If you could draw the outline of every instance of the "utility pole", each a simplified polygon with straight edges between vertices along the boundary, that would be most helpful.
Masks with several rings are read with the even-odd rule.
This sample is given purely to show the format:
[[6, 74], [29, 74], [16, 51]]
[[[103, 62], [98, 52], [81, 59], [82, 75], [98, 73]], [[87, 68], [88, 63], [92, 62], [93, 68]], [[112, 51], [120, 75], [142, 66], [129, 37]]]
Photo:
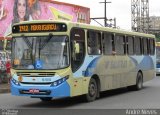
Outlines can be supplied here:
[[106, 9], [106, 5], [107, 3], [111, 3], [112, 2], [108, 2], [105, 0], [104, 2], [100, 2], [100, 3], [104, 3], [104, 17], [103, 17], [89, 18], [93, 20], [102, 26], [103, 26], [103, 25], [98, 22], [97, 20], [101, 19], [105, 20], [104, 21], [104, 27], [107, 27], [108, 26], [107, 21], [110, 21], [110, 23], [114, 21], [114, 23], [112, 25], [111, 23], [109, 27], [113, 27], [116, 28], [116, 18], [112, 19], [108, 19], [107, 16]]
[[104, 3], [104, 25], [106, 28], [107, 24], [107, 20], [106, 9], [106, 5], [107, 3], [111, 3], [112, 2], [108, 2], [105, 0], [105, 2], [101, 2], [99, 3]]

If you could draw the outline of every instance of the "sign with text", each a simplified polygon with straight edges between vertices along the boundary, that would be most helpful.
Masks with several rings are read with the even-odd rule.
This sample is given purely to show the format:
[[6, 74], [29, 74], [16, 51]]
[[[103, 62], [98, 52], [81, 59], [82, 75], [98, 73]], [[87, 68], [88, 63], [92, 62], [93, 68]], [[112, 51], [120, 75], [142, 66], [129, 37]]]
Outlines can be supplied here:
[[66, 24], [60, 23], [41, 23], [37, 24], [30, 24], [16, 25], [12, 27], [12, 32], [15, 33], [20, 33], [35, 32], [56, 32], [54, 31], [59, 32], [63, 32], [67, 31], [67, 27]]

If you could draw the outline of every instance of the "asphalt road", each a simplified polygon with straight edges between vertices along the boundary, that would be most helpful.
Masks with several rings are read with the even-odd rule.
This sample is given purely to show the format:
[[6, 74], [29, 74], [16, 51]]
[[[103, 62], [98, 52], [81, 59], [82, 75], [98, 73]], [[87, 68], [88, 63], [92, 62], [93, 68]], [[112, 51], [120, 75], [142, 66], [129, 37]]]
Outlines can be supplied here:
[[51, 109], [49, 108], [56, 109], [160, 109], [160, 77], [157, 77], [152, 80], [148, 82], [144, 83], [144, 87], [142, 90], [138, 91], [128, 91], [126, 88], [115, 90], [103, 92], [101, 95], [101, 98], [93, 102], [87, 103], [83, 101], [83, 97], [79, 97], [64, 99], [53, 100], [50, 102], [41, 102], [39, 99], [26, 97], [19, 97], [11, 96], [11, 94], [10, 93], [4, 94], [0, 94], [0, 108], [6, 108], [23, 109], [27, 109], [31, 108], [38, 109], [47, 109], [45, 108]]

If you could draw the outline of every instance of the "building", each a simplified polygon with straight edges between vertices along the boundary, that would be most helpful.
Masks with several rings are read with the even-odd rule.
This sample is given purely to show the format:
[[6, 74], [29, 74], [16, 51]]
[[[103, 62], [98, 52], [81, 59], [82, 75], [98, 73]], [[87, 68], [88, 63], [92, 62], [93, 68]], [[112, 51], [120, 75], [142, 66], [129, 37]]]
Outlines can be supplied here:
[[157, 41], [160, 41], [160, 16], [150, 16], [149, 30], [149, 33], [154, 34], [155, 34], [155, 35], [157, 39]]
[[149, 23], [150, 27], [150, 30], [154, 30], [152, 31], [156, 30], [160, 30], [160, 16], [150, 16], [150, 25]]

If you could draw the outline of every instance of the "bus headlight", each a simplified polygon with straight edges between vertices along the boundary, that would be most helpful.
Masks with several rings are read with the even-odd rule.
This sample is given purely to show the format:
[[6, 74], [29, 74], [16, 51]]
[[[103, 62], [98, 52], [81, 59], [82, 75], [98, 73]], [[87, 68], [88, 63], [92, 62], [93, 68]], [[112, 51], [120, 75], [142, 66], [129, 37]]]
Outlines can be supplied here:
[[69, 77], [69, 76], [70, 75], [66, 76], [58, 80], [53, 82], [53, 83], [50, 85], [54, 87], [59, 85], [66, 81]]
[[20, 83], [16, 80], [13, 78], [12, 77], [12, 82], [16, 85], [20, 86]]

